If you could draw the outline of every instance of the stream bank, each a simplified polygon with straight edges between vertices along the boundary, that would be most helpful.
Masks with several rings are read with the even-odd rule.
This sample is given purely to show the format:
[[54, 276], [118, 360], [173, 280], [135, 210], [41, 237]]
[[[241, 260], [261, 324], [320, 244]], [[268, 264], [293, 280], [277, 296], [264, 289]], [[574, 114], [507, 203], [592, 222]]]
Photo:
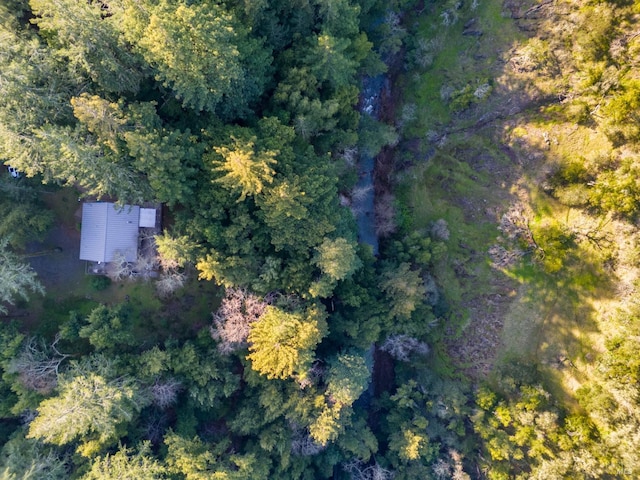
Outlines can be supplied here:
[[[375, 200], [375, 173], [377, 158], [367, 153], [361, 148], [358, 160], [358, 181], [354, 189], [357, 194], [352, 197], [352, 207], [355, 214], [358, 227], [358, 236], [360, 242], [371, 246], [374, 256], [378, 256], [379, 248], [378, 236], [376, 231]], [[380, 119], [381, 101], [385, 91], [390, 87], [387, 75], [379, 75], [374, 77], [365, 77], [362, 82], [362, 92], [360, 100], [359, 110], [363, 116], [365, 115], [376, 120]]]
[[[358, 194], [353, 196], [351, 205], [355, 215], [358, 227], [358, 236], [360, 243], [368, 245], [372, 248], [372, 253], [377, 257], [379, 253], [379, 239], [376, 221], [376, 195], [387, 195], [389, 186], [386, 182], [382, 182], [382, 189], [379, 181], [378, 166], [382, 161], [384, 172], [388, 170], [389, 159], [393, 159], [392, 148], [385, 147], [377, 156], [368, 155], [362, 148], [358, 160], [358, 181], [354, 189]], [[368, 388], [358, 400], [357, 404], [365, 408], [369, 406], [372, 400], [391, 388], [394, 383], [394, 371], [393, 360], [389, 354], [379, 349], [376, 344], [371, 344], [366, 354], [368, 363], [372, 366], [372, 377]], [[383, 111], [390, 98], [391, 85], [389, 75], [378, 75], [374, 77], [365, 77], [362, 82], [362, 90], [359, 107], [360, 113], [378, 121], [389, 121], [388, 116]], [[375, 424], [380, 420], [372, 416], [369, 421]]]

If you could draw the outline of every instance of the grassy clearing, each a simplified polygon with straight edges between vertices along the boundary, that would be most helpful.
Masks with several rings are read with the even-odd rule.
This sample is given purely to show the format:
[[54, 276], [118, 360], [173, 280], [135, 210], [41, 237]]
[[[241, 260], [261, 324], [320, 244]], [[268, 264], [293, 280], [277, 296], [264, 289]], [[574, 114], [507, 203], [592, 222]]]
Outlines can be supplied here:
[[[401, 176], [400, 200], [411, 208], [414, 229], [419, 230], [428, 229], [433, 222], [442, 218], [449, 224], [450, 237], [447, 243], [447, 254], [435, 264], [433, 273], [451, 308], [452, 315], [446, 323], [447, 340], [434, 351], [432, 369], [447, 377], [458, 377], [462, 371], [469, 372], [479, 370], [486, 372], [492, 363], [499, 339], [498, 324], [507, 299], [515, 293], [511, 284], [515, 282], [492, 267], [487, 252], [498, 236], [497, 221], [506, 199], [510, 198], [510, 185], [502, 171], [509, 166], [509, 160], [482, 135], [459, 134], [450, 136], [428, 162], [417, 165]], [[496, 187], [497, 178], [503, 183]]]
[[[545, 41], [529, 40], [517, 30], [514, 22], [503, 15], [503, 1], [482, 1], [474, 12], [464, 6], [457, 22], [448, 27], [442, 25], [441, 11], [432, 6], [417, 20], [416, 38], [429, 40], [438, 48], [431, 64], [400, 81], [407, 104], [414, 103], [419, 114], [405, 126], [404, 136], [423, 139], [421, 146], [412, 148], [423, 156], [432, 147], [437, 153], [427, 162], [416, 165], [401, 174], [400, 200], [411, 208], [414, 229], [426, 229], [434, 220], [445, 218], [451, 232], [446, 259], [435, 268], [438, 282], [456, 309], [467, 309], [460, 319], [463, 337], [475, 337], [476, 344], [495, 334], [496, 343], [487, 342], [487, 349], [493, 348], [498, 362], [510, 362], [514, 357], [540, 365], [552, 393], [573, 406], [573, 392], [586, 381], [605, 338], [612, 336], [605, 312], [619, 308], [621, 283], [631, 291], [638, 276], [636, 234], [619, 222], [564, 205], [543, 191], [551, 171], [576, 160], [597, 163], [611, 155], [612, 146], [602, 132], [577, 117], [578, 105], [570, 104], [526, 107], [528, 101], [556, 91], [561, 85], [556, 57], [545, 66], [516, 72], [507, 61], [521, 54], [547, 55]], [[501, 215], [514, 205], [522, 208], [539, 250], [531, 251], [529, 246], [497, 239]], [[496, 91], [460, 113], [452, 110], [451, 94], [486, 79], [494, 83]], [[521, 261], [506, 268], [494, 268], [486, 252], [494, 244], [528, 251]], [[524, 112], [493, 123], [479, 132], [470, 127], [483, 115], [500, 107], [500, 103], [515, 105]], [[459, 363], [472, 363], [477, 351], [467, 358], [459, 354]], [[482, 31], [482, 36], [462, 35], [464, 29]], [[467, 132], [442, 138], [442, 132]], [[521, 13], [534, 3], [519, 6]]]
[[39, 261], [41, 280], [46, 285], [46, 293], [44, 297], [33, 295], [30, 302], [19, 305], [20, 309], [17, 316], [25, 330], [34, 331], [46, 337], [52, 337], [69, 318], [69, 312], [74, 311], [83, 316], [87, 315], [99, 304], [114, 305], [127, 302], [132, 309], [132, 318], [135, 323], [134, 330], [143, 342], [155, 343], [169, 337], [182, 338], [193, 335], [196, 331], [210, 323], [211, 312], [217, 308], [223, 291], [212, 282], [198, 282], [195, 272], [191, 272], [190, 280], [170, 298], [159, 299], [153, 280], [125, 280], [111, 283], [108, 287], [98, 290], [92, 284], [93, 277], [85, 273], [85, 262], [78, 259], [80, 218], [79, 214], [78, 192], [71, 188], [48, 188], [43, 190], [41, 195], [46, 205], [54, 212], [56, 228], [44, 243], [43, 250], [48, 253], [34, 257], [31, 261]]
[[[502, 13], [502, 2], [482, 1], [473, 9], [474, 2], [466, 2], [460, 10], [449, 5], [431, 5], [417, 17], [409, 19], [406, 23], [413, 24], [416, 48], [409, 53], [408, 58], [417, 64], [410, 75], [399, 79], [399, 87], [405, 94], [407, 102], [417, 104], [419, 114], [416, 119], [407, 129], [407, 136], [423, 137], [426, 132], [436, 131], [451, 121], [464, 122], [465, 118], [451, 109], [451, 98], [470, 88], [471, 98], [476, 88], [485, 83], [492, 85], [499, 72], [496, 68], [497, 61], [503, 54], [501, 47], [508, 49], [511, 43], [522, 37], [509, 19]], [[475, 103], [477, 99], [469, 98]]]
[[579, 210], [568, 208], [532, 186], [529, 197], [531, 212], [531, 230], [540, 248], [514, 268], [504, 272], [519, 282], [518, 295], [504, 316], [501, 359], [504, 363], [515, 357], [540, 365], [551, 392], [567, 406], [575, 406], [573, 394], [589, 377], [592, 362], [599, 352], [603, 336], [607, 333], [606, 323], [601, 320], [601, 305], [617, 303], [615, 275], [607, 268], [608, 261], [617, 256], [617, 243], [612, 240], [620, 237], [616, 222], [606, 223]]
[[[457, 160], [450, 151], [438, 151], [426, 165], [420, 165], [411, 170], [406, 176], [400, 189], [402, 201], [410, 206], [415, 230], [426, 230], [435, 220], [444, 219], [449, 226], [450, 237], [447, 243], [448, 254], [436, 266], [438, 278], [450, 301], [458, 304], [463, 300], [465, 285], [470, 277], [481, 278], [487, 274], [486, 262], [478, 259], [476, 253], [485, 251], [495, 238], [496, 232], [495, 226], [480, 213], [471, 213], [458, 203], [461, 197], [466, 204], [485, 206], [486, 196], [482, 185], [486, 183], [486, 176], [472, 170], [467, 163]], [[455, 274], [454, 267], [460, 272], [465, 271], [469, 277], [465, 279]]]

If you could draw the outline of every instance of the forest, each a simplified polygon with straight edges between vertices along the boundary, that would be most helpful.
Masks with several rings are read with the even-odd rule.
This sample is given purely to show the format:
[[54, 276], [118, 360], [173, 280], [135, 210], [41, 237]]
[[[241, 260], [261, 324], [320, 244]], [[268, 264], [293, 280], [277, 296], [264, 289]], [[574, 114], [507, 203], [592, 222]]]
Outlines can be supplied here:
[[[0, 161], [13, 169], [0, 171], [0, 479], [350, 480], [479, 479], [631, 479], [640, 477], [640, 307], [636, 295], [640, 280], [640, 69], [640, 0], [0, 0]], [[82, 227], [77, 208], [87, 201], [162, 205], [163, 229], [145, 240], [153, 242], [155, 258], [117, 264], [108, 276], [87, 275], [79, 258], [66, 258]], [[43, 269], [48, 259], [67, 262], [63, 269]]]

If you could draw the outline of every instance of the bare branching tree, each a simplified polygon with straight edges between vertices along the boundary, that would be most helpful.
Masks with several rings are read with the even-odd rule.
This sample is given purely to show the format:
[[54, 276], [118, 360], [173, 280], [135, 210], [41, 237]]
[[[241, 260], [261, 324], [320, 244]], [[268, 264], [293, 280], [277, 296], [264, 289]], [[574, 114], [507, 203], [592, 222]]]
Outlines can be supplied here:
[[43, 394], [51, 392], [57, 385], [57, 380], [60, 366], [64, 360], [71, 355], [61, 353], [57, 348], [57, 344], [59, 340], [59, 336], [57, 336], [49, 346], [44, 340], [31, 337], [26, 340], [22, 349], [19, 355], [11, 361], [8, 367], [8, 372], [18, 374], [21, 383], [26, 387]]
[[156, 290], [161, 297], [169, 297], [177, 290], [183, 286], [186, 281], [187, 277], [185, 273], [174, 270], [163, 272], [160, 278], [156, 283]]
[[347, 166], [352, 168], [356, 166], [357, 161], [359, 154], [357, 147], [348, 147], [339, 155], [343, 160]]
[[451, 466], [448, 462], [441, 458], [439, 458], [432, 467], [432, 470], [436, 478], [440, 480], [451, 479]]
[[166, 412], [151, 411], [141, 419], [142, 421], [141, 428], [141, 432], [143, 432], [144, 438], [148, 439], [152, 444], [157, 445], [163, 444], [162, 443], [166, 432], [170, 423], [169, 417]]
[[376, 233], [381, 237], [387, 236], [396, 231], [396, 218], [395, 199], [391, 193], [384, 193], [377, 201], [375, 207], [376, 229]]
[[446, 220], [442, 219], [438, 219], [440, 220], [435, 221], [431, 227], [430, 232], [433, 238], [444, 241], [448, 240], [450, 236], [450, 232]]
[[451, 476], [451, 480], [470, 480], [470, 475], [465, 472], [463, 468], [463, 456], [457, 451], [451, 448], [448, 452], [451, 459], [453, 463], [453, 471]]
[[416, 353], [421, 355], [425, 355], [429, 352], [429, 348], [427, 344], [405, 334], [390, 335], [382, 345], [381, 349], [391, 355], [394, 359], [402, 361], [408, 361], [411, 354]]
[[213, 323], [211, 330], [212, 337], [219, 342], [218, 347], [221, 353], [228, 354], [246, 346], [246, 341], [249, 334], [249, 328], [251, 323], [259, 319], [264, 312], [266, 307], [270, 303], [268, 299], [262, 298], [243, 289], [226, 289], [226, 295], [217, 311], [213, 315]]
[[366, 213], [366, 209], [365, 209], [363, 204], [358, 204], [352, 203], [349, 207], [354, 217], [357, 217]]
[[291, 447], [291, 451], [294, 455], [303, 456], [312, 456], [317, 454], [324, 450], [326, 447], [316, 442], [310, 435], [307, 429], [302, 428], [296, 425], [292, 425], [293, 433]]
[[[426, 302], [430, 305], [434, 306], [438, 304], [440, 297], [440, 293], [437, 285], [434, 278], [429, 274], [425, 274], [423, 278], [425, 289], [425, 296]], [[437, 325], [437, 321], [435, 322], [429, 322], [430, 327]]]
[[369, 184], [368, 185], [356, 186], [352, 189], [351, 194], [351, 198], [353, 202], [361, 202], [366, 199], [367, 196], [370, 195], [373, 189], [373, 185]]
[[534, 238], [529, 225], [529, 220], [524, 208], [519, 205], [512, 205], [506, 213], [502, 216], [498, 228], [505, 238], [512, 240], [519, 240], [525, 243], [530, 249], [534, 250], [539, 248]]
[[158, 268], [158, 261], [153, 255], [139, 255], [134, 262], [130, 262], [126, 259], [125, 255], [120, 252], [116, 252], [115, 256], [113, 261], [108, 263], [106, 269], [106, 275], [114, 281], [137, 278], [149, 279]]
[[167, 379], [163, 380], [157, 379], [154, 384], [150, 388], [150, 392], [152, 400], [152, 403], [162, 409], [165, 409], [176, 403], [178, 394], [183, 387], [180, 381], [173, 379]]
[[157, 259], [152, 256], [146, 255], [139, 255], [136, 260], [133, 266], [133, 271], [136, 275], [145, 279], [149, 279], [157, 269], [159, 265]]
[[369, 465], [357, 459], [353, 460], [343, 464], [343, 470], [350, 474], [352, 480], [392, 480], [396, 474], [392, 471], [384, 468], [377, 463]]
[[417, 107], [415, 103], [408, 103], [403, 105], [398, 123], [398, 127], [402, 127], [408, 124], [416, 119], [417, 115]]
[[120, 252], [116, 252], [115, 257], [113, 261], [107, 264], [107, 270], [106, 275], [114, 281], [119, 281], [125, 279], [131, 278], [133, 271], [133, 264], [127, 261], [125, 255]]

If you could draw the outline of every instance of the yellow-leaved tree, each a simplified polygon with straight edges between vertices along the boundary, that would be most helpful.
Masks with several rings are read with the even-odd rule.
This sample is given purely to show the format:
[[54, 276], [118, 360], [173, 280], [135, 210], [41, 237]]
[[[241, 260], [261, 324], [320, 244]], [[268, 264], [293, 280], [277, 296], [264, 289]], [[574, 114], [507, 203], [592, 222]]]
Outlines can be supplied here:
[[294, 376], [304, 380], [314, 358], [314, 350], [327, 331], [325, 315], [320, 308], [311, 307], [304, 311], [289, 312], [274, 306], [268, 306], [258, 321], [252, 323], [248, 338], [250, 354], [248, 356], [252, 363], [252, 368], [271, 379], [276, 378], [283, 379]]

